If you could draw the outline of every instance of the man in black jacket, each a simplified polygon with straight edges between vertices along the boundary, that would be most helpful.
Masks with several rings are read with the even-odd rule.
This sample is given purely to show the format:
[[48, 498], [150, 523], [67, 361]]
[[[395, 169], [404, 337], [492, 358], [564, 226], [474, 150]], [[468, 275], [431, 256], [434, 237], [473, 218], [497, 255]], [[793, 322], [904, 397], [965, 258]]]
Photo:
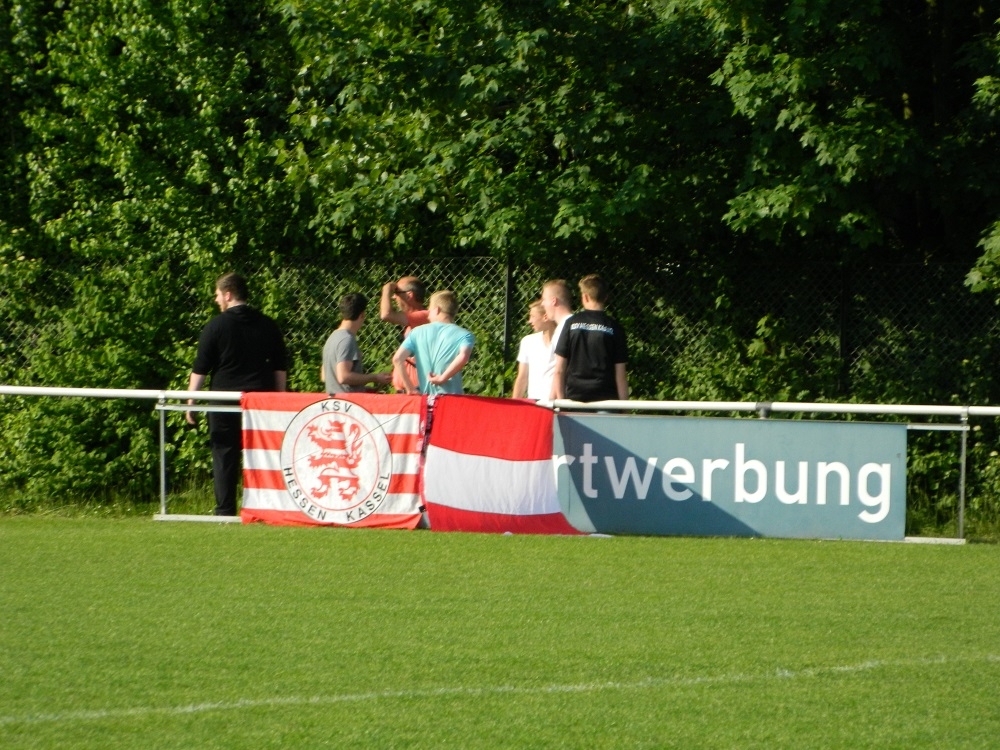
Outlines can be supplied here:
[[[226, 273], [216, 283], [215, 300], [222, 313], [210, 321], [201, 332], [196, 355], [189, 381], [189, 391], [201, 390], [207, 377], [211, 376], [210, 391], [285, 391], [287, 379], [287, 353], [281, 332], [272, 319], [246, 304], [248, 294], [247, 283], [243, 277], [234, 273]], [[215, 515], [236, 516], [236, 496], [241, 467], [242, 437], [242, 414], [231, 412], [210, 412], [208, 420], [213, 462], [213, 479], [216, 502]], [[189, 411], [186, 418], [189, 423], [195, 424], [194, 413]]]

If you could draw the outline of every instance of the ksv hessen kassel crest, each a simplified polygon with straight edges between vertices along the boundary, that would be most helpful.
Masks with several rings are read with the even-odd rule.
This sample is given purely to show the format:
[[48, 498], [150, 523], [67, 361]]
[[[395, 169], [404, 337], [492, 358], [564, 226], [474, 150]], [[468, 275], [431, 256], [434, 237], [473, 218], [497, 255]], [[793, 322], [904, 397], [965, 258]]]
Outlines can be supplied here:
[[281, 465], [287, 490], [298, 508], [311, 518], [324, 523], [355, 524], [377, 511], [386, 498], [391, 478], [392, 458], [389, 444], [379, 420], [357, 404], [340, 399], [328, 399], [309, 406], [296, 415], [286, 429], [281, 448]]

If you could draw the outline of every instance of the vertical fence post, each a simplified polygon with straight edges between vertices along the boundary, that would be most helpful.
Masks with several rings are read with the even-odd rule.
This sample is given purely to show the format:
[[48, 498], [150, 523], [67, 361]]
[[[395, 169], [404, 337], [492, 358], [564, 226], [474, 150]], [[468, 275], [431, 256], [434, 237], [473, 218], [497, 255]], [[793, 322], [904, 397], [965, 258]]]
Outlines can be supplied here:
[[166, 515], [167, 511], [166, 490], [166, 467], [165, 444], [165, 410], [164, 408], [166, 401], [165, 395], [161, 395], [158, 400], [159, 422], [160, 486], [161, 515]]
[[966, 486], [967, 454], [967, 448], [969, 428], [969, 411], [967, 407], [962, 411], [961, 420], [962, 427], [961, 434], [961, 445], [959, 499], [957, 531], [957, 535], [959, 539], [964, 539], [964, 517]]
[[[506, 268], [503, 337], [503, 362], [505, 370], [510, 357], [511, 349], [511, 313], [513, 294], [513, 266], [509, 255], [505, 258]], [[499, 397], [505, 397], [505, 381], [501, 381]]]
[[839, 343], [840, 369], [839, 386], [841, 394], [846, 395], [850, 394], [850, 314], [852, 293], [851, 288], [851, 276], [849, 263], [844, 262], [841, 268], [841, 284], [840, 293], [841, 297], [839, 326], [840, 330]]

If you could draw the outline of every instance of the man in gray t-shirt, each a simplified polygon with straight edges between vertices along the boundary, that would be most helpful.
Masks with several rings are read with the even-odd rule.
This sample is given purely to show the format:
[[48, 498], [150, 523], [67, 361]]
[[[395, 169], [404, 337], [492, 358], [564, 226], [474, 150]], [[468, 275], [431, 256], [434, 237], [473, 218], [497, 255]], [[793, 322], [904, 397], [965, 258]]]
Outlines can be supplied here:
[[391, 382], [391, 372], [370, 374], [365, 372], [356, 335], [364, 323], [367, 299], [362, 293], [349, 293], [342, 298], [339, 305], [342, 318], [341, 324], [328, 338], [323, 348], [321, 379], [325, 385], [326, 392], [331, 395], [348, 392], [364, 392], [368, 384], [384, 385]]

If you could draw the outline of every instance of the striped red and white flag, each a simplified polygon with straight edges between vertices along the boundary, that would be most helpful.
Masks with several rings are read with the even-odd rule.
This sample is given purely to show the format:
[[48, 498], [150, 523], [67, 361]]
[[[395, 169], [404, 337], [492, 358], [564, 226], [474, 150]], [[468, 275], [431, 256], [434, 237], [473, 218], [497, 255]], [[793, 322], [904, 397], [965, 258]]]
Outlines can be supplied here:
[[243, 417], [244, 490], [241, 517], [243, 521], [285, 525], [323, 525], [398, 528], [416, 528], [421, 518], [419, 494], [420, 461], [427, 400], [419, 396], [363, 394], [343, 394], [334, 398], [323, 394], [276, 393], [245, 393], [241, 401]]
[[566, 519], [560, 508], [552, 462], [553, 412], [529, 402], [471, 396], [442, 395], [435, 398], [424, 466], [424, 498], [431, 529], [438, 531], [504, 532], [544, 534], [580, 534]]

